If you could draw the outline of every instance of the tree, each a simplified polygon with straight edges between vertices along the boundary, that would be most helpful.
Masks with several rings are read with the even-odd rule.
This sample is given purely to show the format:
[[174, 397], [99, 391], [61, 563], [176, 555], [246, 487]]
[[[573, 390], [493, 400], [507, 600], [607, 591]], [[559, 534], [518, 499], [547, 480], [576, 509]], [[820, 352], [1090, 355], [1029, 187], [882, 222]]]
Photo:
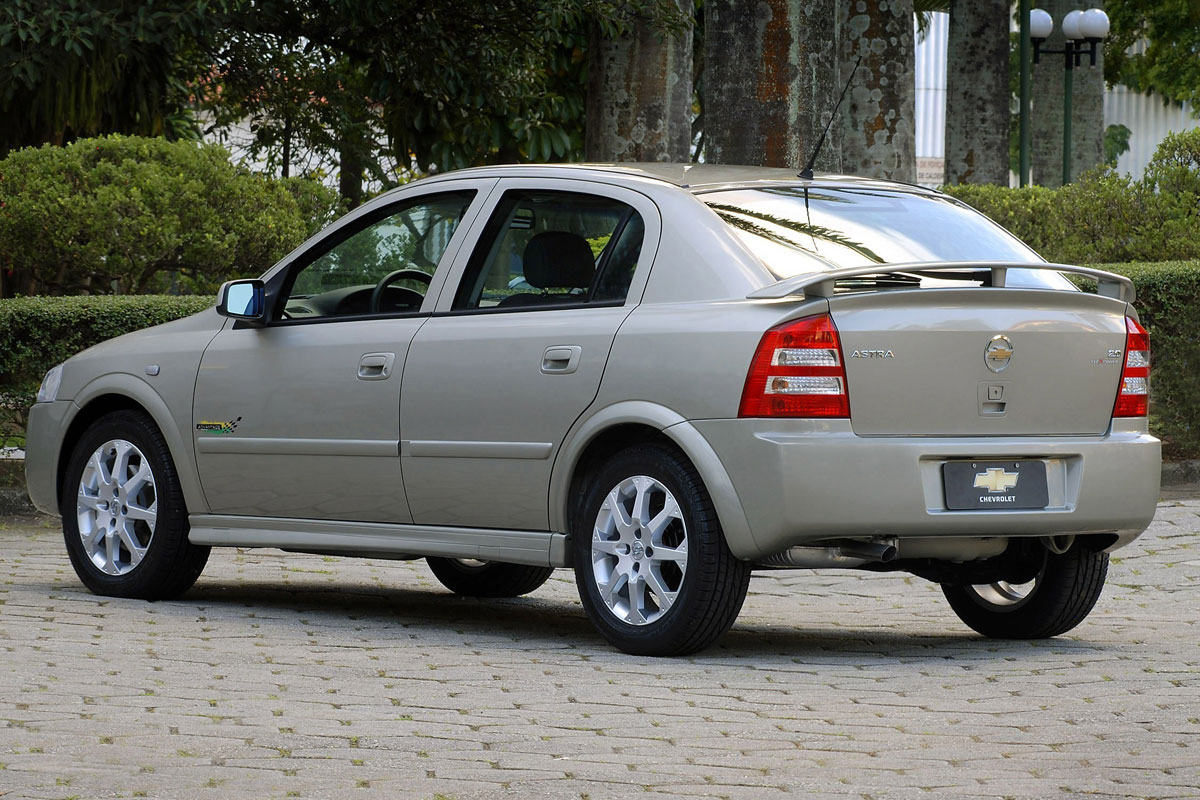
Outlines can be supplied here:
[[[636, 20], [627, 35], [607, 35], [600, 24], [594, 25], [588, 53], [589, 69], [584, 157], [589, 161], [663, 161], [686, 162], [689, 157], [691, 135], [693, 34], [690, 26], [676, 36], [664, 36], [647, 23]], [[690, 13], [691, 0], [677, 0], [680, 4], [680, 15]]]
[[[1200, 61], [1195, 57], [1200, 48], [1200, 0], [1106, 0], [1104, 6], [1111, 20], [1111, 33], [1104, 46], [1104, 77], [1109, 84], [1121, 83], [1141, 92], [1155, 92], [1174, 102], [1191, 102], [1200, 107]], [[1146, 46], [1130, 53], [1130, 47], [1143, 40]]]
[[913, 0], [846, 1], [841, 21], [841, 73], [848, 77], [858, 58], [862, 58], [842, 110], [845, 127], [843, 155], [846, 172], [862, 176], [912, 182], [916, 179], [914, 118], [915, 114]]
[[221, 0], [157, 0], [153, 5], [137, 0], [93, 0], [87, 4], [68, 0], [7, 0], [0, 9], [0, 118], [0, 157], [10, 149], [49, 142], [60, 144], [76, 137], [115, 132], [148, 135], [195, 135], [183, 110], [188, 95], [180, 65], [189, 46], [208, 24], [207, 14], [221, 6]]
[[[802, 168], [822, 131], [840, 91], [835, 0], [761, 0], [755, 3], [738, 0], [707, 0], [704, 9], [704, 152], [707, 162]], [[840, 125], [834, 124], [816, 166], [833, 171], [841, 170]]]
[[1009, 65], [1009, 37], [1010, 3], [1006, 0], [951, 0], [947, 60], [947, 87], [945, 137], [945, 184], [966, 183], [1008, 185], [1008, 148], [1010, 108]]

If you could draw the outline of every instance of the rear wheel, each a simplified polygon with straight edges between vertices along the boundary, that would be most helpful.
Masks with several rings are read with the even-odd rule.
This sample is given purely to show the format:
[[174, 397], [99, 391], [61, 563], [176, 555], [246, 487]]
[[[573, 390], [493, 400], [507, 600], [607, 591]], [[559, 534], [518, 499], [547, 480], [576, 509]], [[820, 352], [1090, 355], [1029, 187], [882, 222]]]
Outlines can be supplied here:
[[530, 593], [544, 584], [554, 572], [553, 568], [464, 559], [428, 557], [427, 562], [432, 572], [447, 589], [459, 595], [479, 597], [515, 597]]
[[748, 564], [735, 558], [729, 550], [709, 496], [694, 468], [679, 451], [658, 445], [639, 445], [618, 453], [592, 477], [580, 516], [572, 525], [576, 579], [581, 599], [590, 619], [608, 640], [626, 653], [657, 656], [681, 655], [704, 649], [716, 641], [734, 622], [746, 596], [751, 572]]
[[66, 548], [73, 566], [81, 581], [94, 593], [109, 596], [149, 599], [165, 599], [177, 596], [191, 587], [205, 566], [211, 548], [193, 545], [188, 540], [188, 517], [178, 477], [165, 440], [151, 419], [134, 411], [118, 411], [100, 418], [86, 431], [70, 457], [65, 478], [61, 511]]
[[1053, 637], [1073, 629], [1087, 617], [1101, 594], [1106, 577], [1109, 559], [1106, 553], [1094, 552], [1077, 545], [1063, 554], [1047, 553], [1043, 567], [1031, 581], [1019, 584], [1002, 581], [987, 584], [969, 585], [942, 584], [942, 589], [951, 607], [964, 623], [984, 636], [1006, 639], [1037, 639]]

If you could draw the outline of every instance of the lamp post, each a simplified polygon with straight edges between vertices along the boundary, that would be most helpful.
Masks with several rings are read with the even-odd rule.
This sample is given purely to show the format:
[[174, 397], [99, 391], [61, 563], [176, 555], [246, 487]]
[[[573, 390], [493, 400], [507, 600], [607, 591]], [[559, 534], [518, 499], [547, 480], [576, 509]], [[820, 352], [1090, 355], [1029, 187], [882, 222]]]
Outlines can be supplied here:
[[[1090, 66], [1095, 67], [1098, 47], [1109, 31], [1110, 24], [1106, 13], [1097, 7], [1086, 11], [1072, 10], [1062, 19], [1062, 30], [1066, 40], [1062, 49], [1044, 49], [1042, 45], [1053, 30], [1053, 18], [1043, 9], [1032, 9], [1029, 13], [1028, 22], [1021, 34], [1028, 33], [1033, 47], [1033, 63], [1038, 64], [1042, 54], [1064, 55], [1064, 90], [1063, 167], [1062, 184], [1070, 183], [1071, 177], [1071, 152], [1073, 73], [1075, 68], [1081, 66], [1083, 57], [1088, 57]], [[1022, 186], [1028, 181], [1028, 144], [1023, 135], [1021, 145]], [[1028, 86], [1022, 81], [1022, 117], [1028, 115]], [[1022, 130], [1027, 130], [1027, 121], [1023, 119]]]

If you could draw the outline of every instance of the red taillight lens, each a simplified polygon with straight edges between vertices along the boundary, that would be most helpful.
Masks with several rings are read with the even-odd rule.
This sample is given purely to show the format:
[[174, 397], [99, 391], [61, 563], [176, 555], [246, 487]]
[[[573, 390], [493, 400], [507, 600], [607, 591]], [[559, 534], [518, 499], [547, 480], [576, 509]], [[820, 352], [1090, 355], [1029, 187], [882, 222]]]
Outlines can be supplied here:
[[1134, 318], [1126, 317], [1127, 334], [1122, 377], [1112, 417], [1145, 417], [1148, 413], [1150, 355], [1149, 334]]
[[829, 315], [821, 315], [790, 322], [767, 331], [760, 342], [747, 376], [739, 411], [739, 417], [849, 418], [850, 414], [845, 374], [838, 333]]

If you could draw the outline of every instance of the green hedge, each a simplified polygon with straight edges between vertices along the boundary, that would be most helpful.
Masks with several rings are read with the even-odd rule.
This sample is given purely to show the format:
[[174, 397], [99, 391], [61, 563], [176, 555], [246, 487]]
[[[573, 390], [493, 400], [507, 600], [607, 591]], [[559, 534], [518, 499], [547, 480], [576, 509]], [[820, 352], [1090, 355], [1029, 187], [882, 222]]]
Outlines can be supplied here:
[[[27, 410], [45, 370], [100, 340], [196, 313], [212, 305], [212, 297], [130, 296], [0, 299], [0, 445], [21, 444]], [[1129, 276], [1136, 284], [1139, 314], [1151, 335], [1153, 356], [1151, 429], [1164, 440], [1166, 454], [1173, 458], [1200, 458], [1200, 261], [1177, 262], [1101, 264], [1096, 266]]]
[[1151, 430], [1164, 441], [1164, 456], [1175, 459], [1200, 459], [1200, 261], [1172, 261], [1153, 263], [1098, 264], [1097, 267], [1128, 276], [1134, 281], [1137, 294], [1135, 304], [1142, 322], [1150, 334], [1152, 355], [1151, 400]]
[[43, 376], [49, 368], [88, 347], [109, 338], [190, 315], [213, 306], [212, 296], [143, 296], [122, 296], [31, 297], [0, 300], [0, 446], [22, 446], [27, 412]]

